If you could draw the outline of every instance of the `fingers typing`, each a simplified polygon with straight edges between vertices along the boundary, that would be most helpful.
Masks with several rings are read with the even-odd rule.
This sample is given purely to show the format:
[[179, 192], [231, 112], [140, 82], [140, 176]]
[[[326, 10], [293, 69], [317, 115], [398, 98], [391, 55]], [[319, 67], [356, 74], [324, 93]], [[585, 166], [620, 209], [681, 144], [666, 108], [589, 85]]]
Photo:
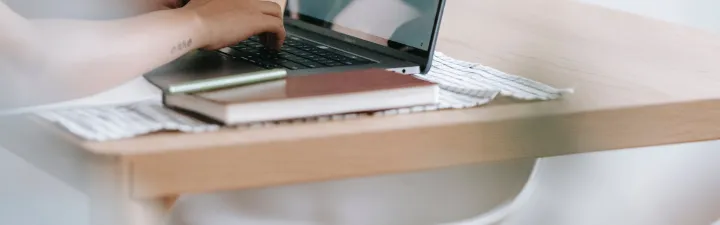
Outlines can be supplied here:
[[279, 49], [283, 45], [286, 35], [286, 31], [282, 19], [272, 16], [265, 15], [262, 21], [263, 21], [261, 31], [266, 37], [264, 41], [266, 46], [275, 48]]

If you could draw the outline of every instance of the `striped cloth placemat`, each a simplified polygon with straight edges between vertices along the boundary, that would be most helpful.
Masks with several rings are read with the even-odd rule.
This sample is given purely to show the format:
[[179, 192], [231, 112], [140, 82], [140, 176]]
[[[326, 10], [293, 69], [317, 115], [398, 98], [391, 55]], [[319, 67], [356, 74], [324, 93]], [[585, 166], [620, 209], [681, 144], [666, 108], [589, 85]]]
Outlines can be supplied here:
[[[354, 113], [279, 121], [269, 121], [257, 123], [237, 125], [241, 128], [251, 129], [276, 126], [280, 124], [295, 123], [315, 123], [319, 122], [343, 120], [369, 116], [383, 116], [414, 113], [439, 110], [468, 108], [481, 106], [490, 102], [498, 96], [505, 96], [521, 100], [554, 100], [574, 91], [570, 89], [558, 89], [542, 83], [522, 77], [508, 74], [480, 64], [455, 59], [437, 51], [434, 57], [433, 65], [429, 73], [415, 77], [439, 84], [440, 88], [440, 100], [438, 105], [394, 109], [362, 114]], [[207, 132], [221, 129], [218, 125], [204, 122], [164, 107], [157, 101], [144, 101], [130, 104], [110, 106], [79, 108], [50, 111], [37, 113], [40, 117], [56, 123], [81, 138], [92, 141], [105, 141], [129, 138], [161, 131], [198, 132]]]

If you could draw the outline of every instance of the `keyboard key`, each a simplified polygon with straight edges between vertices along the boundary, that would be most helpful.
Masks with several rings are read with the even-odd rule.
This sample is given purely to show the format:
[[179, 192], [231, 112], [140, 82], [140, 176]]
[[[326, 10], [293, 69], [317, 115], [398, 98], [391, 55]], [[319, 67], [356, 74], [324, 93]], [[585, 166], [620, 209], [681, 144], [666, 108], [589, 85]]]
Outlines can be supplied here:
[[282, 66], [273, 62], [263, 61], [258, 63], [258, 66], [260, 66], [267, 69], [271, 69], [278, 68], [282, 67]]
[[294, 47], [299, 45], [300, 43], [295, 40], [291, 39], [285, 39], [287, 40], [283, 43], [286, 45]]
[[309, 62], [303, 65], [307, 66], [309, 68], [321, 68], [322, 66], [321, 64], [313, 62]]
[[261, 55], [257, 56], [263, 60], [270, 61], [275, 61], [281, 58], [276, 54], [269, 53], [267, 54], [259, 54]]
[[317, 61], [318, 62], [324, 64], [324, 65], [333, 66], [333, 65], [335, 62], [331, 60], [325, 59], [324, 58]]
[[318, 60], [323, 59], [321, 57], [316, 55], [310, 54], [305, 58], [315, 61], [320, 61]]
[[252, 47], [247, 47], [249, 46], [240, 45], [242, 46], [233, 46], [229, 48], [231, 48], [238, 51], [244, 52], [252, 49]]
[[290, 61], [288, 60], [279, 60], [278, 63], [283, 66], [289, 69], [294, 70], [303, 69], [308, 68], [304, 66]]
[[338, 55], [332, 55], [327, 58], [334, 60], [335, 61], [351, 61], [352, 59]]
[[306, 56], [310, 55], [310, 53], [297, 49], [291, 49], [289, 50], [288, 51], [288, 52], [297, 56], [305, 57]]
[[261, 48], [265, 46], [264, 45], [256, 42], [249, 42], [245, 44], [248, 46], [255, 47], [257, 48]]
[[307, 65], [313, 63], [313, 62], [307, 59], [299, 57], [288, 57], [288, 59], [295, 62], [303, 65]]
[[311, 54], [306, 52], [300, 51], [301, 52], [292, 53], [294, 54], [298, 55], [296, 56], [305, 57], [303, 58], [310, 56]]
[[242, 51], [239, 51], [235, 49], [231, 48], [222, 48], [224, 49], [220, 49], [219, 51], [233, 57], [234, 58], [247, 57], [249, 54]]
[[250, 62], [256, 65], [266, 68], [279, 68], [283, 67], [294, 70], [299, 69], [329, 67], [348, 65], [355, 65], [369, 63], [370, 61], [358, 56], [293, 36], [288, 36], [284, 45], [279, 50], [265, 48], [265, 46], [259, 42], [257, 35], [247, 39], [230, 48], [224, 48], [219, 51], [234, 58]]
[[255, 48], [246, 46], [244, 47], [231, 47], [233, 48], [240, 51], [249, 51]]
[[317, 55], [327, 58], [329, 58], [333, 55], [335, 54], [329, 52], [323, 51], [319, 51], [321, 52], [317, 53]]
[[260, 52], [260, 50], [256, 48], [247, 48], [249, 49], [240, 50], [243, 52], [253, 54], [259, 54]]
[[281, 52], [277, 54], [279, 55], [278, 56], [282, 59], [288, 59], [288, 57], [290, 57], [295, 56], [291, 54], [286, 52]]
[[295, 47], [304, 51], [312, 51], [313, 49], [313, 47], [308, 45], [299, 45], [301, 46], [297, 46]]
[[344, 65], [338, 62], [331, 62], [325, 65], [332, 66], [334, 67], [335, 66], [340, 66]]
[[283, 46], [282, 48], [281, 46], [281, 51], [288, 53], [292, 53], [294, 52], [301, 51], [298, 49], [293, 47], [287, 46]]

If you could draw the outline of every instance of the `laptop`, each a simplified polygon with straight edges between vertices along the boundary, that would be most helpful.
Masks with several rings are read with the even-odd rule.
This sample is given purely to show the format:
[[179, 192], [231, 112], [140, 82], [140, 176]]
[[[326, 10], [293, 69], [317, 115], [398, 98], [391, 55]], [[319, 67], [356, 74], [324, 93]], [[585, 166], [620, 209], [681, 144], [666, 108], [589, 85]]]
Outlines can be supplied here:
[[287, 33], [286, 40], [282, 48], [278, 50], [265, 48], [259, 41], [259, 37], [252, 37], [235, 45], [213, 51], [200, 50], [192, 52], [146, 74], [145, 78], [167, 93], [198, 91], [232, 85], [238, 82], [260, 81], [274, 77], [291, 76], [299, 76], [375, 68], [380, 68], [406, 74], [426, 74], [431, 66], [438, 33], [446, 0], [287, 0], [284, 21]]

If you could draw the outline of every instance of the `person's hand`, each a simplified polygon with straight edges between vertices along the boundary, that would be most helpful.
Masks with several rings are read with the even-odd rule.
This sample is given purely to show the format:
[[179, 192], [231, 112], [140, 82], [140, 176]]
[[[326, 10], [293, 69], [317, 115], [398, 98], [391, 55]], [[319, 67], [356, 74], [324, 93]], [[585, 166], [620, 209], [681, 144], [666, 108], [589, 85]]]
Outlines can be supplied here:
[[285, 31], [282, 19], [282, 13], [281, 6], [274, 2], [257, 0], [192, 0], [181, 9], [194, 13], [200, 22], [201, 30], [203, 36], [202, 43], [203, 48], [213, 50], [218, 49], [232, 45], [256, 35], [261, 35], [263, 40], [268, 47], [277, 48], [281, 47], [285, 39]]
[[[187, 0], [129, 0], [119, 1], [115, 0], [111, 2], [120, 2], [112, 4], [122, 4], [126, 7], [132, 8], [131, 15], [139, 15], [160, 10], [164, 10], [181, 8]], [[102, 1], [109, 2], [112, 0], [94, 0], [97, 1]]]

